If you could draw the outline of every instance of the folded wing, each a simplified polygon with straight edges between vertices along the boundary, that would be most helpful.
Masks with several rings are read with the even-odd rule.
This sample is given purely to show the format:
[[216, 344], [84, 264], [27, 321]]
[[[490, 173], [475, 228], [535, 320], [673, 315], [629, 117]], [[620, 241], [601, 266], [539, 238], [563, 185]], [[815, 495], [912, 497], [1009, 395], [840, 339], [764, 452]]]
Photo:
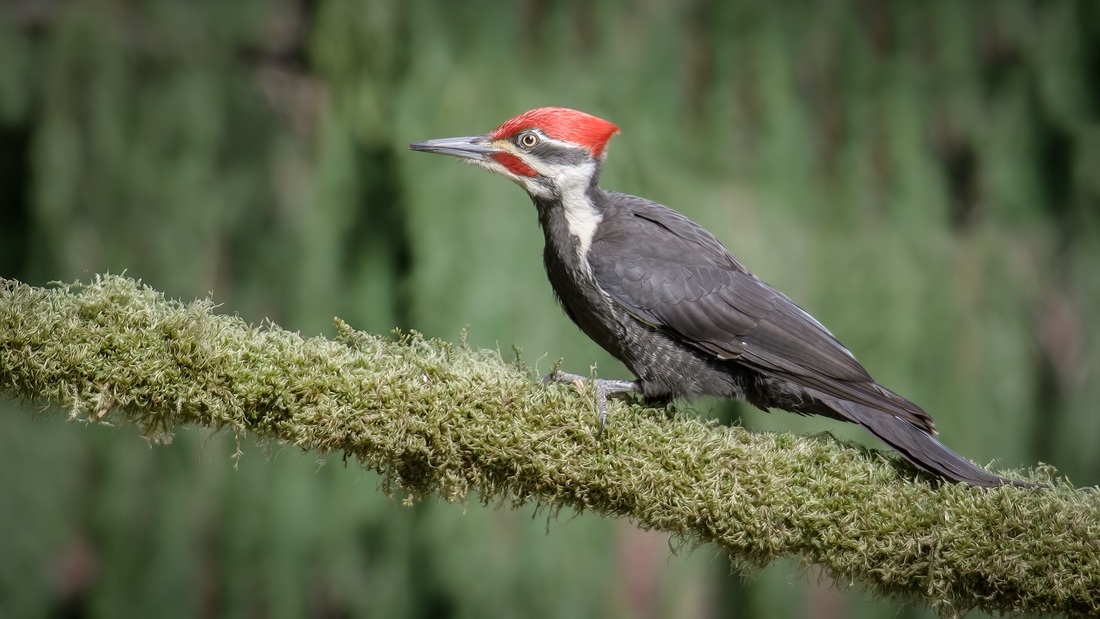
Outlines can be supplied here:
[[710, 233], [681, 215], [658, 204], [632, 197], [618, 201], [632, 215], [619, 217], [614, 228], [596, 236], [587, 257], [597, 284], [618, 304], [641, 321], [721, 359], [735, 360], [749, 367], [840, 399], [850, 400], [899, 417], [933, 434], [933, 420], [915, 405], [876, 384], [859, 362], [826, 328], [781, 293], [749, 272]]

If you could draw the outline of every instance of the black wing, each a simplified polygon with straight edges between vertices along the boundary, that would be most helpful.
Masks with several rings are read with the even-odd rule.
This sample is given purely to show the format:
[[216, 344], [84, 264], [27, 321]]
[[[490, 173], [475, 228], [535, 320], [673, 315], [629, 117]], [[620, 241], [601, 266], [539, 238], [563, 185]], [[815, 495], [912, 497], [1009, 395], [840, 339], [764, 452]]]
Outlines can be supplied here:
[[916, 406], [877, 385], [859, 362], [827, 329], [789, 299], [747, 270], [708, 232], [679, 213], [655, 203], [622, 194], [610, 194], [616, 210], [616, 226], [602, 226], [589, 249], [588, 260], [597, 283], [608, 295], [636, 318], [722, 359], [735, 359], [748, 366], [832, 396], [883, 409], [932, 431], [932, 420]]

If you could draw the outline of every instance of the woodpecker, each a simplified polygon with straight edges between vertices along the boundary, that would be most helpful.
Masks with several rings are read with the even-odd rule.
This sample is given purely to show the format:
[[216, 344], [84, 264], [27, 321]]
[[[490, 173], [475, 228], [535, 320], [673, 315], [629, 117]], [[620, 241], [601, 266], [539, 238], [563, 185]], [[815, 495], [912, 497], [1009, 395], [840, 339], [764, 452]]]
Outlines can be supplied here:
[[[544, 266], [557, 299], [567, 316], [589, 337], [628, 367], [637, 380], [594, 379], [600, 434], [604, 429], [609, 394], [635, 392], [652, 401], [709, 396], [742, 399], [765, 411], [777, 408], [804, 415], [819, 415], [861, 425], [915, 465], [947, 480], [985, 487], [1032, 484], [995, 475], [976, 466], [938, 442], [932, 418], [920, 407], [876, 383], [854, 356], [816, 319], [747, 269], [708, 231], [674, 210], [643, 198], [600, 189], [598, 183], [609, 140], [620, 131], [615, 124], [576, 110], [548, 107], [524, 112], [485, 135], [430, 140], [409, 145], [412, 150], [449, 155], [507, 177], [525, 190], [533, 201], [545, 239]], [[559, 372], [547, 377], [547, 381], [586, 381], [584, 376]]]

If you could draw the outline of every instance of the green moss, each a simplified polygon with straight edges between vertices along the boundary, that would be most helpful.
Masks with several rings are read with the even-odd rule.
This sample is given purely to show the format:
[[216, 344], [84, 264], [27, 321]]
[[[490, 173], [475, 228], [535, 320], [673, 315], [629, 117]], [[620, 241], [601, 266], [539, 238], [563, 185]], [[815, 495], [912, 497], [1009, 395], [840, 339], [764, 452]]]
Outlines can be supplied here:
[[976, 608], [994, 612], [1043, 612], [1090, 615], [1100, 612], [1100, 498], [1093, 489], [1075, 489], [1061, 479], [1051, 489], [1029, 490], [1006, 487], [989, 490], [933, 482], [889, 454], [870, 451], [823, 436], [757, 433], [617, 401], [612, 403], [611, 422], [601, 441], [593, 438], [596, 421], [591, 397], [567, 386], [541, 386], [528, 368], [496, 354], [409, 335], [394, 339], [358, 332], [339, 320], [339, 339], [305, 338], [272, 325], [256, 328], [233, 316], [216, 315], [210, 300], [182, 305], [127, 277], [101, 276], [92, 283], [46, 289], [0, 280], [0, 389], [22, 399], [59, 405], [81, 422], [138, 423], [150, 437], [167, 440], [173, 427], [187, 423], [248, 433], [325, 453], [343, 453], [382, 473], [385, 489], [417, 499], [434, 492], [451, 501], [463, 501], [474, 492], [484, 502], [540, 503], [626, 517], [642, 527], [668, 531], [691, 543], [713, 543], [748, 567], [762, 566], [779, 557], [794, 556], [823, 567], [840, 583], [860, 582], [879, 595], [919, 601], [949, 615]]

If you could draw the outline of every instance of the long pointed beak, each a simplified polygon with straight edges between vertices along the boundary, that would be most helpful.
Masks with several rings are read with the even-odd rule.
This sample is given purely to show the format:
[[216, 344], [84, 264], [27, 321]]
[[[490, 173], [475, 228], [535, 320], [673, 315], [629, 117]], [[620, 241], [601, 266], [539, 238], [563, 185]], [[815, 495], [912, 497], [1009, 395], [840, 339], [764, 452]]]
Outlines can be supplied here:
[[436, 139], [409, 144], [410, 150], [449, 155], [465, 159], [484, 159], [488, 156], [497, 153], [506, 152], [501, 149], [490, 146], [490, 137], [483, 135], [478, 136]]

